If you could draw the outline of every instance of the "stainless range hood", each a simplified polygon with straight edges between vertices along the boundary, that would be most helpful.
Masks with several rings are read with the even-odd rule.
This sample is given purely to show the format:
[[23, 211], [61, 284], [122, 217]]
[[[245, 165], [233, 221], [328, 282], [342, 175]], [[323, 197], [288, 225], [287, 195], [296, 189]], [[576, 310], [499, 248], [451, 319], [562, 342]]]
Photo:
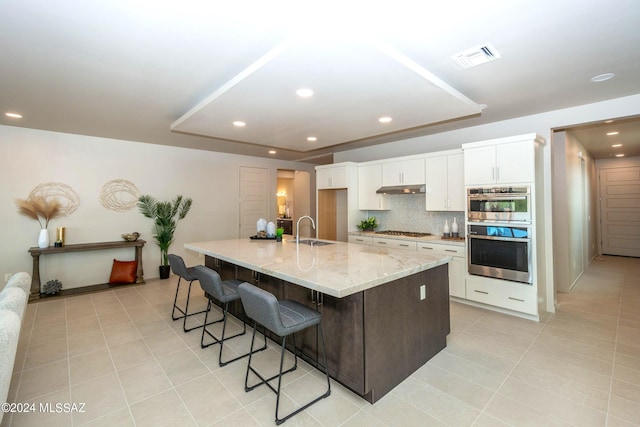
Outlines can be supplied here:
[[425, 185], [406, 185], [404, 186], [384, 186], [375, 191], [378, 194], [408, 194], [425, 193]]

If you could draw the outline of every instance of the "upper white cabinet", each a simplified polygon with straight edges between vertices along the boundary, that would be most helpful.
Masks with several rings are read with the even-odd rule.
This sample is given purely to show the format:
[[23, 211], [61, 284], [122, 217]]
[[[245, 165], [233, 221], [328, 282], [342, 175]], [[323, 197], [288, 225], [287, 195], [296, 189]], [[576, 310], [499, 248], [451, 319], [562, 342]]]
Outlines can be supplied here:
[[465, 185], [487, 185], [521, 183], [532, 183], [535, 178], [535, 149], [536, 135], [525, 135], [521, 137], [505, 138], [477, 143], [463, 144], [464, 156]]
[[411, 159], [401, 160], [384, 163], [382, 165], [382, 184], [385, 186], [408, 185], [425, 185], [425, 165], [424, 158], [418, 158], [416, 159]]
[[317, 167], [316, 174], [316, 183], [317, 189], [347, 188], [348, 184], [348, 169], [346, 165], [326, 167], [321, 169]]
[[382, 164], [367, 164], [358, 166], [358, 208], [361, 210], [387, 210], [387, 197], [383, 194], [377, 194], [376, 192], [382, 185]]
[[426, 189], [425, 188], [426, 211], [465, 211], [464, 166], [464, 158], [462, 152], [458, 150], [458, 152], [436, 156], [426, 158], [425, 167]]

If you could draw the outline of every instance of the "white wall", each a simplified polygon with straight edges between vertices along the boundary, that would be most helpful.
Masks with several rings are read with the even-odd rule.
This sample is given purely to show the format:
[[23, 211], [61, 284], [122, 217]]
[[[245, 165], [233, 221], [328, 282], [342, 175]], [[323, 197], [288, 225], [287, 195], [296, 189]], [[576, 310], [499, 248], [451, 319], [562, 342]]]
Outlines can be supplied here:
[[[184, 251], [183, 243], [215, 239], [236, 238], [238, 234], [238, 169], [239, 165], [267, 167], [270, 171], [270, 220], [275, 221], [277, 168], [313, 171], [312, 165], [205, 151], [5, 126], [0, 126], [0, 199], [0, 221], [4, 243], [0, 247], [0, 274], [31, 271], [32, 259], [27, 250], [37, 244], [38, 222], [18, 214], [14, 199], [27, 197], [33, 188], [42, 183], [58, 182], [70, 185], [80, 198], [79, 209], [68, 217], [52, 220], [49, 226], [52, 242], [56, 226], [66, 226], [66, 244], [121, 240], [121, 233], [139, 231], [147, 242], [142, 253], [146, 278], [158, 277], [159, 251], [151, 236], [151, 220], [142, 216], [136, 208], [126, 212], [117, 212], [103, 207], [99, 200], [100, 189], [110, 180], [125, 179], [133, 182], [142, 194], [149, 194], [161, 200], [171, 200], [178, 194], [193, 198], [193, 207], [185, 219], [179, 222], [174, 242], [170, 251], [184, 256], [188, 266], [201, 262], [197, 257]], [[133, 259], [133, 250], [121, 250], [85, 252], [41, 256], [42, 283], [55, 278], [60, 280], [67, 289], [83, 285], [108, 282], [112, 259]]]

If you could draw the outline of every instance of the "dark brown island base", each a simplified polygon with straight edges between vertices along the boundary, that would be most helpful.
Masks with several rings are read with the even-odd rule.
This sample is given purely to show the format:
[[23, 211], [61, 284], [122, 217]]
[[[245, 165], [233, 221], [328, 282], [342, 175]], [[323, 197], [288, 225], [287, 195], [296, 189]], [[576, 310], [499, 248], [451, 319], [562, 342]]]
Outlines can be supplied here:
[[[246, 260], [233, 261], [232, 256], [211, 256], [216, 252], [205, 250], [197, 244], [187, 244], [187, 248], [205, 254], [205, 265], [217, 271], [223, 279], [237, 278], [251, 283], [274, 294], [277, 298], [294, 300], [312, 307], [322, 313], [322, 324], [326, 344], [330, 376], [372, 404], [376, 402], [429, 360], [446, 346], [446, 337], [450, 331], [448, 276], [447, 259], [432, 262], [435, 258], [426, 258], [436, 266], [354, 292], [349, 291], [347, 296], [336, 297], [313, 289], [305, 278], [301, 285], [277, 276], [292, 278], [291, 273], [280, 274], [274, 266], [271, 274], [264, 274], [271, 269], [265, 264], [248, 269]], [[296, 345], [307, 361], [317, 366], [319, 345], [316, 329], [310, 328], [296, 336]], [[376, 255], [403, 256], [396, 250], [370, 248]], [[236, 317], [240, 317], [241, 309], [240, 300], [229, 309]], [[322, 251], [322, 247], [304, 250]]]

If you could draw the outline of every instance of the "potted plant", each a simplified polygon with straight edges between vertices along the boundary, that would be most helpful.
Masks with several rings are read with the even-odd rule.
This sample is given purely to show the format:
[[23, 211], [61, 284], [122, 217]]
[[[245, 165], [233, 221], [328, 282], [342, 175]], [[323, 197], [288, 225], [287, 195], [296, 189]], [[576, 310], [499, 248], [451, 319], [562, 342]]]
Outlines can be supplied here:
[[373, 231], [378, 225], [375, 217], [371, 217], [364, 220], [363, 219], [359, 225], [356, 226], [362, 231]]
[[183, 199], [183, 195], [179, 195], [171, 202], [166, 201], [161, 202], [148, 195], [143, 195], [139, 197], [137, 205], [141, 213], [146, 217], [152, 219], [154, 224], [152, 229], [154, 238], [160, 249], [161, 258], [159, 269], [161, 279], [165, 279], [169, 277], [170, 268], [168, 260], [168, 251], [170, 246], [174, 239], [174, 235], [178, 221], [184, 218], [190, 210], [192, 203], [192, 198]]

